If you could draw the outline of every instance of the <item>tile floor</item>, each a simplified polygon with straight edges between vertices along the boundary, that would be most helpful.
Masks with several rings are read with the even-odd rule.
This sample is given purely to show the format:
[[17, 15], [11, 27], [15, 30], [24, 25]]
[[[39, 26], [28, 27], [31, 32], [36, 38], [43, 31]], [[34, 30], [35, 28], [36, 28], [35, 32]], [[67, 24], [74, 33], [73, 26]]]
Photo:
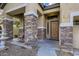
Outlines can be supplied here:
[[54, 50], [58, 49], [58, 41], [48, 40], [41, 40], [43, 41], [39, 41], [38, 44], [39, 50], [38, 48], [37, 56], [57, 56], [56, 51]]
[[74, 56], [79, 56], [79, 49], [74, 48], [73, 52], [74, 50]]
[[[38, 49], [37, 50], [39, 51], [34, 50], [30, 51], [28, 49], [24, 49], [24, 51], [21, 47], [20, 49], [17, 47], [12, 46], [14, 45], [8, 44], [9, 47], [11, 47], [7, 50], [0, 52], [0, 55], [5, 55], [6, 52], [6, 55], [10, 56], [11, 55], [18, 55], [16, 56], [20, 55], [29, 56], [27, 55], [31, 56], [29, 55], [33, 56], [31, 55], [36, 56], [57, 56], [56, 50], [58, 50], [59, 41], [58, 43], [58, 41], [50, 40], [41, 40], [39, 41], [38, 42]], [[79, 56], [79, 49], [74, 49], [74, 56]], [[18, 52], [20, 53], [15, 53]], [[15, 48], [15, 49], [14, 50], [14, 48]], [[12, 49], [13, 49], [13, 50], [12, 51]], [[22, 50], [23, 50], [23, 51], [22, 52]], [[13, 54], [13, 52], [14, 52], [14, 53]], [[24, 52], [25, 52], [25, 53], [24, 54]], [[33, 53], [32, 54], [32, 52], [33, 52]]]

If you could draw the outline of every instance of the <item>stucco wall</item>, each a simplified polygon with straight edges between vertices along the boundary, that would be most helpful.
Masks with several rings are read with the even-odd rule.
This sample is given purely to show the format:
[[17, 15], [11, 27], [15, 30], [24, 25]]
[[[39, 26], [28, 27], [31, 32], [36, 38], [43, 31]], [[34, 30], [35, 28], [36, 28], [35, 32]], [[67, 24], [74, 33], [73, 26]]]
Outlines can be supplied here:
[[17, 26], [16, 25], [15, 23], [13, 26], [13, 35], [19, 35], [19, 28], [22, 28], [23, 26], [23, 16], [18, 16], [18, 18], [16, 17], [13, 18], [14, 21], [18, 21], [20, 23], [18, 28]]
[[40, 6], [36, 3], [27, 3], [26, 10], [25, 9], [26, 12], [31, 11], [32, 11], [35, 10], [33, 11], [38, 10], [42, 15], [43, 13], [43, 11]]
[[45, 17], [44, 16], [40, 16], [38, 19], [38, 27], [45, 27]]
[[19, 35], [19, 30], [17, 26], [15, 25], [13, 25], [13, 36], [18, 35]]
[[79, 25], [74, 25], [73, 28], [73, 44], [74, 48], [78, 48], [79, 50]]
[[70, 18], [70, 15], [72, 12], [79, 11], [79, 3], [61, 3], [60, 6], [60, 21], [63, 22], [69, 22]]

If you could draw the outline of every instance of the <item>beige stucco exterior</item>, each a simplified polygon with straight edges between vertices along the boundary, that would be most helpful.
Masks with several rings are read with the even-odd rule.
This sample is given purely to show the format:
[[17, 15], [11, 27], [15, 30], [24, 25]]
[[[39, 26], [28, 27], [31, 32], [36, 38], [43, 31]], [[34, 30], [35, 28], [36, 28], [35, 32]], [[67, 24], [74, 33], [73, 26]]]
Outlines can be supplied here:
[[[79, 4], [75, 3], [61, 3], [60, 6], [60, 22], [62, 23], [66, 23], [70, 22], [71, 19], [70, 18], [71, 13], [79, 11], [79, 7], [78, 9], [79, 5]], [[74, 25], [73, 28], [73, 46], [74, 48], [78, 48], [79, 50], [79, 43], [78, 45], [79, 41], [79, 33], [78, 35], [79, 30], [79, 26], [78, 25]], [[72, 20], [73, 20], [73, 19], [72, 18]]]
[[74, 25], [73, 30], [73, 44], [74, 48], [78, 48], [79, 50], [79, 25]]
[[79, 11], [79, 7], [78, 9], [79, 5], [79, 4], [75, 3], [60, 3], [60, 21], [63, 22], [69, 22], [70, 20], [70, 14], [73, 12]]
[[[42, 16], [39, 17], [38, 21], [40, 25], [37, 26], [41, 27], [45, 27], [46, 26], [45, 22], [45, 18], [43, 14], [51, 13], [52, 12], [56, 12], [60, 10], [60, 8], [51, 9], [46, 11], [43, 11], [41, 7], [36, 3], [26, 3], [28, 4], [22, 3], [15, 3], [11, 4], [13, 3], [9, 3], [5, 6], [4, 10], [4, 14], [7, 13], [11, 12], [20, 8], [25, 7], [25, 13], [32, 11], [38, 10], [41, 14]], [[17, 13], [17, 12], [16, 11], [16, 13]]]
[[[10, 16], [6, 13], [10, 13], [14, 12], [12, 13], [16, 12], [14, 13], [22, 12], [26, 13], [28, 12], [35, 11], [33, 10], [37, 11], [38, 10], [41, 14], [42, 15], [43, 15], [43, 11], [41, 7], [36, 3], [9, 3], [5, 6], [4, 11], [4, 12], [2, 16]], [[45, 25], [44, 24], [44, 20], [45, 22], [44, 16], [40, 16], [38, 20], [39, 24], [38, 23], [38, 27], [44, 27]], [[17, 27], [14, 25], [14, 32], [13, 30], [14, 35], [17, 35], [19, 31]], [[24, 11], [24, 10], [22, 10], [19, 8], [22, 8], [25, 7], [25, 11], [25, 12]], [[16, 20], [18, 21], [18, 19], [15, 19], [13, 17], [14, 22]], [[21, 11], [16, 11], [17, 9], [20, 9], [20, 10]], [[19, 19], [21, 19], [20, 17]], [[17, 29], [17, 33], [16, 31]]]
[[[38, 17], [38, 26], [40, 28], [40, 27], [43, 28], [46, 27], [46, 19], [45, 17], [44, 14], [47, 14], [52, 12], [60, 12], [60, 25], [61, 23], [67, 23], [67, 22], [70, 22], [70, 15], [73, 12], [79, 11], [79, 4], [76, 3], [68, 3], [66, 4], [66, 3], [60, 3], [60, 8], [59, 7], [54, 9], [50, 9], [50, 10], [44, 11], [42, 9], [37, 3], [28, 3], [26, 4], [26, 3], [9, 3], [5, 6], [3, 15], [6, 15], [6, 13], [14, 11], [13, 11], [23, 7], [25, 7], [25, 12], [24, 13], [26, 13], [31, 11], [37, 11], [38, 10], [41, 13], [41, 16], [40, 17]], [[78, 26], [74, 26], [73, 29], [74, 30], [73, 33], [75, 33], [75, 35], [73, 34], [73, 45], [75, 48], [79, 48], [79, 44], [78, 44], [79, 43], [79, 36], [78, 36], [79, 34], [78, 33], [79, 32], [79, 27]], [[15, 27], [15, 30], [14, 33], [16, 34], [17, 32], [16, 32], [16, 27]], [[16, 32], [16, 33], [15, 32]]]
[[43, 11], [41, 7], [36, 3], [27, 3], [26, 7], [25, 12], [37, 10], [42, 14], [43, 14]]

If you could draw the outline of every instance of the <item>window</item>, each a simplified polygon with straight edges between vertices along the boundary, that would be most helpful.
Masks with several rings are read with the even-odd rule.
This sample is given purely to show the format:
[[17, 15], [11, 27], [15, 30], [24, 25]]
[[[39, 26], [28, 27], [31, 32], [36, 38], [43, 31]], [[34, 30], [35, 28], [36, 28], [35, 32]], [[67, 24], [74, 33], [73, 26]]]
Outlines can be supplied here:
[[79, 16], [74, 16], [74, 25], [79, 25]]

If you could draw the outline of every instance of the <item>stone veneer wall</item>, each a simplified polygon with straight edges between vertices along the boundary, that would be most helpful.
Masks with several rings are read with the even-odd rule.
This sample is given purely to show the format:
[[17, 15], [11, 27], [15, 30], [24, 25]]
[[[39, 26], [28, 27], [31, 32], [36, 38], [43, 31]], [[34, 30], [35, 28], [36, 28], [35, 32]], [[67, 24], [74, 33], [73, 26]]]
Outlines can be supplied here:
[[37, 39], [37, 17], [33, 15], [26, 15], [25, 18], [25, 40], [24, 38], [25, 43], [28, 43], [32, 41], [36, 41]]
[[38, 30], [38, 34], [37, 35], [38, 39], [45, 39], [46, 37], [46, 29], [40, 28]]
[[64, 27], [60, 27], [60, 42], [61, 40], [60, 47], [60, 51], [61, 49], [60, 53], [61, 51], [61, 55], [67, 55], [65, 56], [69, 55], [73, 55], [73, 27], [71, 26], [68, 26]]
[[9, 20], [5, 19], [7, 20], [3, 20], [3, 26], [7, 37], [9, 37], [9, 39], [13, 39], [13, 21]]

